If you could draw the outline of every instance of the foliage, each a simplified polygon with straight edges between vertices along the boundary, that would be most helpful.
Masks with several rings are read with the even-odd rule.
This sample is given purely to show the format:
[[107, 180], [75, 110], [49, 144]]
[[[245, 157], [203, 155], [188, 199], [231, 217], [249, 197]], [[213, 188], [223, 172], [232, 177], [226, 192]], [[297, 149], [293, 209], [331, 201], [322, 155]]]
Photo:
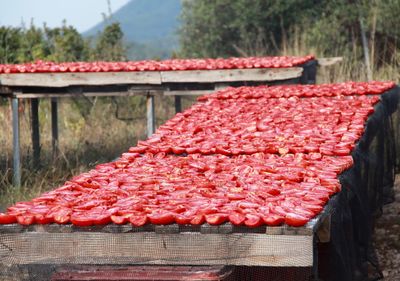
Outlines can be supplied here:
[[119, 61], [124, 60], [125, 56], [125, 48], [123, 44], [123, 33], [119, 23], [112, 23], [105, 27], [104, 31], [99, 35], [97, 41], [93, 58], [96, 60], [115, 61]]
[[334, 0], [330, 1], [302, 0], [277, 1], [271, 0], [237, 0], [233, 1], [223, 0], [183, 0], [181, 39], [182, 46], [181, 55], [185, 56], [204, 57], [233, 56], [273, 54], [287, 54], [287, 50], [290, 45], [295, 44], [299, 33], [303, 36], [304, 44], [322, 56], [347, 56], [359, 61], [363, 59], [360, 22], [364, 23], [368, 40], [371, 59], [372, 63], [377, 66], [390, 62], [398, 62], [399, 58], [398, 52], [400, 41], [400, 19], [398, 15], [400, 11], [400, 0], [394, 0]]
[[68, 26], [65, 20], [61, 27], [51, 28], [45, 25], [41, 29], [32, 24], [29, 28], [21, 27], [0, 27], [0, 63], [20, 63], [31, 62], [37, 60], [46, 60], [58, 62], [83, 61], [94, 60], [105, 60], [112, 61], [121, 60], [126, 57], [126, 51], [123, 45], [123, 33], [118, 23], [113, 23], [107, 26], [99, 35], [98, 41], [94, 44], [88, 39], [83, 38], [81, 34], [72, 26]]

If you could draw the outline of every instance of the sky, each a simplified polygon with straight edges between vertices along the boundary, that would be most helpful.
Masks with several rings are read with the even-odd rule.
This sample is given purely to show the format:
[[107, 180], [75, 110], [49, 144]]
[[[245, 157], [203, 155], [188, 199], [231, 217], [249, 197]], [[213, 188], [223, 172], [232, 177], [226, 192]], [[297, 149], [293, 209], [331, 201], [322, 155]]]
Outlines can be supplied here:
[[[63, 19], [66, 19], [68, 25], [74, 26], [79, 32], [83, 32], [89, 29], [99, 22], [103, 20], [102, 13], [107, 13], [108, 9], [107, 0], [0, 0], [0, 26], [11, 26], [18, 27], [24, 22], [26, 26], [30, 25], [32, 18], [35, 25], [42, 26], [44, 22], [50, 27], [54, 27], [61, 26]], [[112, 13], [131, 0], [110, 0]]]

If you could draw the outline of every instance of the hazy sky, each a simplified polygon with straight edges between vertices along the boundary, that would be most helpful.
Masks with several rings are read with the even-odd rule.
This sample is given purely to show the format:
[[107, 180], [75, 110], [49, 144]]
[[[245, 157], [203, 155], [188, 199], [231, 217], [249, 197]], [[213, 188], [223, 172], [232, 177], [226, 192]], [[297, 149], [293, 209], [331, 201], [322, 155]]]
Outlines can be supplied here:
[[[90, 28], [103, 19], [102, 13], [107, 13], [108, 9], [107, 4], [107, 0], [0, 0], [0, 25], [11, 26], [21, 26], [21, 21], [25, 22], [25, 26], [29, 26], [32, 18], [34, 21], [35, 25], [41, 26], [45, 22], [50, 27], [60, 26], [63, 19], [67, 19], [67, 24], [72, 25], [78, 29], [78, 31], [83, 32]], [[113, 12], [114, 12], [130, 0], [111, 0], [111, 7]]]

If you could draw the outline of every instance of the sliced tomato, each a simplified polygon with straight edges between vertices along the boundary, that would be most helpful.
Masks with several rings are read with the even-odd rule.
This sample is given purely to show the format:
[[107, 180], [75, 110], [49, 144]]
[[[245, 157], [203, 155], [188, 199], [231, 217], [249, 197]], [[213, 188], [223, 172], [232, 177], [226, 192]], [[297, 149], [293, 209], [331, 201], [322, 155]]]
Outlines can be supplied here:
[[205, 219], [208, 224], [213, 225], [219, 225], [227, 221], [228, 217], [228, 215], [219, 213], [215, 213], [213, 214], [209, 214], [205, 215]]
[[0, 224], [12, 224], [17, 222], [17, 220], [16, 216], [3, 213], [0, 213]]
[[31, 225], [35, 223], [35, 217], [32, 215], [28, 215], [27, 214], [23, 215], [17, 216], [17, 222], [22, 225], [26, 226]]
[[231, 223], [238, 226], [244, 224], [246, 217], [245, 215], [238, 212], [233, 212], [231, 213], [230, 213], [228, 218]]
[[266, 214], [261, 216], [265, 224], [269, 226], [277, 226], [283, 224], [283, 223], [285, 220], [283, 216], [275, 214]]
[[309, 218], [304, 217], [304, 216], [293, 213], [287, 213], [285, 217], [285, 223], [290, 226], [299, 227], [305, 225], [309, 220]]
[[244, 223], [246, 226], [251, 227], [258, 227], [262, 225], [263, 224], [263, 220], [262, 219], [259, 215], [255, 214], [246, 214], [246, 219]]
[[148, 219], [147, 215], [143, 214], [144, 215], [133, 215], [129, 217], [129, 220], [131, 224], [137, 227], [140, 227], [146, 224], [148, 220]]
[[151, 214], [148, 215], [148, 217], [151, 223], [153, 224], [160, 225], [164, 225], [171, 224], [175, 222], [174, 214], [171, 212], [166, 212], [160, 211], [162, 212], [155, 212]]

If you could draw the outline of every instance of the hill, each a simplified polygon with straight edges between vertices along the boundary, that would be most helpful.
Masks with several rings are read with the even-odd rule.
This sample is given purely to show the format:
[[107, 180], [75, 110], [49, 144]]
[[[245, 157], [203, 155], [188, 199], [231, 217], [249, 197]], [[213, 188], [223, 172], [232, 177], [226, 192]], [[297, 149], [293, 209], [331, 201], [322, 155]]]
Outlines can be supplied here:
[[[164, 58], [169, 56], [173, 50], [178, 47], [178, 43], [177, 30], [179, 26], [179, 17], [181, 9], [181, 4], [180, 0], [132, 0], [112, 14], [112, 20], [119, 22], [124, 33], [125, 39], [129, 48], [129, 57], [132, 59], [137, 59], [157, 57]], [[90, 36], [95, 37], [104, 27], [105, 23], [101, 22], [96, 25], [82, 35], [89, 37]]]

